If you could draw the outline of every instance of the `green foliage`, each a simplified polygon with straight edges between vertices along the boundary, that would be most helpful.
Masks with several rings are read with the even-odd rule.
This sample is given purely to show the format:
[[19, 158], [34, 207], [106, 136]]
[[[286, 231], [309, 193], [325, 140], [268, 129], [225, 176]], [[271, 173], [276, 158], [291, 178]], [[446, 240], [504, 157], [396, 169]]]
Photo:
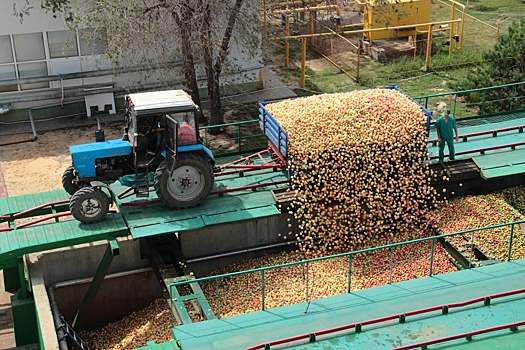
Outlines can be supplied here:
[[[466, 90], [507, 84], [525, 81], [525, 19], [522, 19], [518, 22], [513, 22], [508, 29], [508, 34], [502, 35], [498, 38], [498, 42], [493, 49], [482, 54], [484, 65], [476, 67], [470, 71], [468, 77], [451, 86], [456, 90]], [[468, 102], [478, 103], [484, 98], [488, 101], [483, 112], [493, 112], [506, 111], [525, 107], [525, 99], [520, 97], [525, 97], [525, 87], [520, 86], [515, 88], [511, 87], [502, 89], [488, 90], [485, 97], [481, 94], [468, 94]]]
[[483, 5], [475, 5], [473, 9], [474, 11], [485, 12], [492, 12], [496, 10], [496, 8]]

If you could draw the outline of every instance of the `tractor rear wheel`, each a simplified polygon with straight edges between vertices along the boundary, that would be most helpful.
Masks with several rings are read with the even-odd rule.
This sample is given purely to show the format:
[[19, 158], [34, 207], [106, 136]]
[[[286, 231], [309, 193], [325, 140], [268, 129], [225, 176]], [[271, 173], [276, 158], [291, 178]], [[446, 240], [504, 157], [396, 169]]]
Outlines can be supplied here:
[[72, 182], [75, 178], [75, 177], [74, 173], [75, 169], [73, 166], [68, 166], [65, 170], [62, 176], [62, 184], [65, 191], [71, 195], [73, 195], [81, 188], [76, 184]]
[[170, 174], [165, 160], [160, 164], [155, 172], [154, 185], [157, 195], [162, 201], [171, 207], [179, 209], [193, 207], [201, 203], [210, 194], [214, 181], [213, 168], [206, 158], [196, 153], [184, 153], [178, 154], [173, 172]]
[[85, 187], [80, 189], [71, 197], [70, 204], [70, 210], [73, 217], [79, 221], [87, 224], [97, 222], [103, 220], [109, 211], [109, 204], [110, 202], [108, 196], [100, 189], [92, 187]]

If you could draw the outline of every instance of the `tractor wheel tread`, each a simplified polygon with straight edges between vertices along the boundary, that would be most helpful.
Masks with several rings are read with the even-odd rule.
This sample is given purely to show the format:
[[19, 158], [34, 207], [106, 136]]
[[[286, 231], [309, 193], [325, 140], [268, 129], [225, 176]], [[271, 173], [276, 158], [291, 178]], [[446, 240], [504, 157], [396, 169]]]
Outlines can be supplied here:
[[[100, 189], [92, 187], [85, 187], [80, 189], [71, 197], [69, 206], [72, 216], [79, 221], [86, 224], [102, 221], [106, 216], [109, 210], [110, 201], [107, 195]], [[91, 204], [95, 205], [95, 215], [91, 216], [86, 216], [84, 205], [88, 200], [90, 205]]]
[[62, 176], [62, 184], [64, 189], [68, 194], [73, 195], [80, 189], [80, 187], [74, 183], [73, 182], [73, 181], [75, 177], [74, 173], [75, 169], [74, 166], [70, 165], [72, 166], [67, 167], [64, 172]]
[[154, 179], [154, 188], [158, 196], [164, 203], [173, 208], [177, 209], [190, 208], [198, 205], [209, 196], [214, 182], [213, 167], [204, 156], [196, 153], [189, 152], [187, 153], [178, 154], [174, 171], [181, 166], [188, 166], [198, 170], [202, 175], [202, 179], [204, 183], [200, 192], [187, 201], [185, 201], [172, 197], [168, 188], [168, 182], [170, 179], [170, 175], [167, 170], [167, 162], [163, 161], [157, 168]]

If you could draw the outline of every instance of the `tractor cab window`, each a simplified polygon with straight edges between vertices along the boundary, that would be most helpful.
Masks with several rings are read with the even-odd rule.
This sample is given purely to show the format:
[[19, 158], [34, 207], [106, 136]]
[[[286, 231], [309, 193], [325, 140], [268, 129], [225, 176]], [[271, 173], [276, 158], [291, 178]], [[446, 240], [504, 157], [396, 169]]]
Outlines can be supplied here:
[[196, 128], [195, 119], [195, 115], [193, 111], [178, 113], [174, 113], [170, 115], [173, 119], [177, 121], [179, 125], [177, 137], [178, 145], [194, 144], [198, 142]]

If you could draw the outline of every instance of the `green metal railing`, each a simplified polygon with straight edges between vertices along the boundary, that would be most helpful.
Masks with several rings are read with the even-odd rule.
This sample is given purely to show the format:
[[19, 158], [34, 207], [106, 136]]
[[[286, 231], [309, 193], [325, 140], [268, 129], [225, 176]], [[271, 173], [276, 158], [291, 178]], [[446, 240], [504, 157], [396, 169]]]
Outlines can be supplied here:
[[[514, 227], [525, 222], [522, 220], [513, 222], [429, 237], [330, 256], [292, 262], [284, 264], [195, 279], [190, 281], [175, 282], [170, 284], [170, 295], [176, 295], [173, 289], [182, 290], [190, 283], [196, 282], [200, 284], [217, 318], [229, 316], [240, 311], [250, 312], [312, 300], [322, 297], [346, 293], [355, 290], [448, 272], [456, 271], [458, 267], [450, 262], [450, 257], [438, 240], [445, 241], [470, 247], [470, 253], [465, 256], [469, 263], [463, 268], [470, 268], [477, 266], [474, 251], [475, 243], [483, 245], [484, 235], [498, 229], [498, 242], [506, 245], [499, 255], [488, 257], [495, 260], [508, 261], [523, 257], [524, 252], [512, 249], [516, 239]], [[286, 294], [291, 290], [305, 290], [302, 296]], [[227, 293], [232, 282], [238, 287], [236, 291]], [[519, 244], [523, 244], [524, 238], [521, 234]], [[508, 229], [507, 236], [501, 233]], [[497, 242], [487, 242], [488, 246]]]
[[431, 109], [439, 103], [446, 102], [452, 113], [458, 117], [462, 118], [471, 117], [476, 117], [495, 114], [514, 112], [525, 108], [525, 82], [515, 83], [476, 89], [467, 90], [426, 95], [413, 98], [426, 108]]
[[[224, 124], [200, 127], [204, 145], [210, 149], [214, 155], [223, 156], [242, 154], [260, 150], [268, 147], [268, 140], [260, 128], [258, 120], [250, 120]], [[224, 131], [216, 135], [211, 134], [213, 129], [224, 129]]]

